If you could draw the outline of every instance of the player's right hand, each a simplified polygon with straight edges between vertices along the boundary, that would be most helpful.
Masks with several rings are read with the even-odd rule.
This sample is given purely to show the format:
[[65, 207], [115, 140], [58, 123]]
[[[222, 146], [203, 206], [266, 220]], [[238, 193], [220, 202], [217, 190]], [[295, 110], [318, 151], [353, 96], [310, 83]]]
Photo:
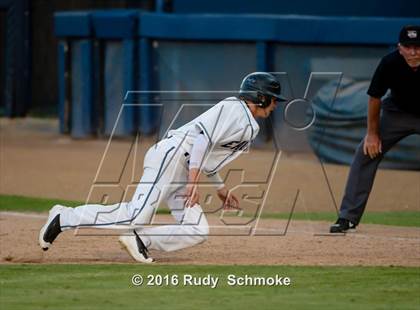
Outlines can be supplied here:
[[382, 144], [380, 138], [378, 134], [367, 134], [364, 140], [363, 151], [365, 155], [369, 155], [370, 158], [373, 159], [379, 155], [382, 151]]
[[224, 188], [217, 190], [217, 194], [219, 198], [223, 203], [223, 209], [228, 210], [241, 210], [241, 209], [239, 205], [239, 200], [233, 193], [229, 191], [228, 191], [225, 186]]
[[198, 188], [197, 184], [189, 184], [186, 186], [185, 205], [187, 207], [192, 207], [196, 204], [199, 204], [199, 195]]

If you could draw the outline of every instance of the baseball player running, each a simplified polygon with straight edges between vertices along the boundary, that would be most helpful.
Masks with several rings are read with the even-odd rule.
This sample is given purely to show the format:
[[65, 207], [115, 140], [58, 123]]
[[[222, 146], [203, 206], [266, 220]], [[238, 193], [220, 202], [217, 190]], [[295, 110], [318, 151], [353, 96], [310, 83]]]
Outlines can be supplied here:
[[[129, 233], [120, 236], [119, 241], [136, 261], [149, 264], [154, 260], [149, 256], [148, 249], [172, 251], [196, 245], [206, 240], [209, 233], [208, 223], [199, 202], [198, 180], [201, 173], [205, 174], [217, 187], [217, 193], [225, 208], [239, 208], [239, 201], [224, 185], [218, 171], [241, 154], [257, 136], [259, 128], [255, 118], [267, 118], [275, 108], [277, 101], [286, 101], [281, 95], [281, 85], [270, 73], [254, 72], [245, 77], [240, 87], [239, 96], [226, 98], [187, 124], [177, 129], [169, 131], [167, 137], [151, 147], [145, 155], [143, 175], [131, 201], [109, 206], [92, 204], [72, 208], [56, 205], [50, 210], [48, 220], [39, 232], [39, 244], [43, 250], [47, 250], [62, 231], [83, 227], [116, 229], [120, 228], [129, 229]], [[177, 223], [173, 225], [165, 225], [153, 227], [147, 227], [161, 202], [166, 202]]]

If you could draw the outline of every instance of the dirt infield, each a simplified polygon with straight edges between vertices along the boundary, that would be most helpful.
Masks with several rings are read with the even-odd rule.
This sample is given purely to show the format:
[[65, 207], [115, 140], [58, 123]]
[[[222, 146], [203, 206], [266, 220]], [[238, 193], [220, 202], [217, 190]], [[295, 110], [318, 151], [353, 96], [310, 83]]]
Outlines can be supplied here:
[[[207, 242], [192, 248], [168, 253], [151, 251], [151, 255], [156, 259], [158, 264], [222, 264], [277, 265], [345, 265], [382, 266], [420, 266], [420, 229], [416, 228], [393, 227], [377, 225], [363, 225], [357, 232], [338, 236], [327, 235], [328, 222], [292, 221], [285, 235], [282, 235], [287, 221], [279, 220], [261, 220], [259, 234], [278, 234], [278, 236], [210, 236]], [[135, 263], [119, 245], [117, 233], [104, 230], [82, 230], [75, 235], [75, 231], [68, 231], [59, 236], [52, 248], [44, 253], [37, 245], [38, 232], [47, 215], [0, 213], [0, 263]], [[216, 217], [210, 217], [210, 225], [221, 225]], [[220, 228], [212, 227], [211, 233], [216, 234], [221, 232]], [[245, 233], [244, 229], [231, 229], [238, 234]], [[161, 216], [162, 220], [169, 220], [170, 216]]]
[[[113, 182], [118, 185], [108, 193], [108, 202], [121, 199], [121, 189], [139, 179], [143, 154], [153, 139], [141, 140], [136, 149], [137, 160], [128, 160], [122, 175], [121, 170], [127, 157], [134, 156], [133, 152], [129, 154], [131, 142], [127, 140], [115, 140], [103, 160], [102, 169], [97, 172], [108, 140], [73, 140], [56, 132], [57, 121], [21, 120], [0, 119], [0, 170], [0, 194], [13, 194], [38, 197], [59, 198], [86, 201], [96, 176], [97, 185]], [[292, 221], [285, 236], [210, 236], [209, 241], [191, 249], [170, 253], [152, 252], [158, 263], [181, 264], [279, 264], [302, 265], [382, 265], [420, 266], [420, 229], [374, 225], [361, 225], [357, 233], [343, 236], [331, 236], [326, 233], [330, 223], [322, 222]], [[233, 186], [245, 178], [245, 188], [238, 188], [238, 195], [243, 198], [243, 207], [248, 211], [252, 211], [264, 191], [269, 189], [264, 210], [271, 212], [290, 212], [298, 192], [295, 212], [333, 211], [341, 199], [348, 167], [333, 165], [321, 165], [313, 155], [276, 153], [272, 151], [252, 150], [230, 166], [230, 174], [226, 170], [221, 174], [227, 177], [227, 184]], [[131, 259], [119, 246], [116, 236], [97, 236], [98, 231], [84, 231], [82, 236], [67, 232], [60, 236], [52, 249], [44, 254], [37, 246], [38, 231], [47, 215], [0, 213], [0, 263], [131, 263]], [[388, 170], [379, 170], [367, 211], [420, 210], [420, 174], [415, 172]], [[283, 234], [287, 221], [265, 219], [260, 221], [259, 226], [267, 234]], [[205, 211], [214, 210], [220, 206], [209, 198], [204, 205]], [[99, 192], [92, 191], [90, 201], [102, 198], [103, 192], [99, 185]], [[216, 216], [209, 216], [212, 225], [221, 225]], [[210, 197], [211, 189], [203, 189], [202, 197]], [[217, 233], [219, 228], [212, 227], [211, 233]], [[265, 187], [269, 178], [271, 187]], [[278, 159], [278, 165], [272, 165]], [[273, 176], [269, 173], [274, 168]], [[258, 186], [248, 186], [254, 183]]]

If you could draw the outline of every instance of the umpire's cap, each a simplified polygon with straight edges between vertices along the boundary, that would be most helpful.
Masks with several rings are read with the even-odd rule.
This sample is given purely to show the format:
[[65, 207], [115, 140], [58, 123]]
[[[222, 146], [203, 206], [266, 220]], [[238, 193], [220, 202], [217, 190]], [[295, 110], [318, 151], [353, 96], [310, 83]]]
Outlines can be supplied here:
[[416, 46], [420, 46], [420, 26], [416, 25], [409, 25], [403, 27], [400, 32], [399, 39], [399, 43], [405, 46], [413, 45]]

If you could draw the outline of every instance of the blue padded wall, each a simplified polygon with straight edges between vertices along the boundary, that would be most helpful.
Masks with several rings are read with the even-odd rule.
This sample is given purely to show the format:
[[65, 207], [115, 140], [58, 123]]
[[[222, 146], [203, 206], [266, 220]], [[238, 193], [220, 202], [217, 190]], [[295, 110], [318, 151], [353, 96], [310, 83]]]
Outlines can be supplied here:
[[118, 136], [130, 135], [134, 129], [134, 118], [133, 107], [129, 106], [123, 106], [124, 98], [128, 90], [133, 90], [135, 86], [133, 73], [134, 67], [134, 40], [126, 40], [124, 41], [107, 41], [104, 45], [105, 50], [104, 55], [104, 112], [105, 110], [104, 121], [105, 127], [104, 134], [110, 135], [116, 123], [118, 115], [120, 116], [114, 134]]
[[[60, 39], [58, 46], [58, 83], [59, 91], [58, 106], [61, 132], [66, 132], [70, 131], [72, 137], [79, 138], [90, 137], [95, 130], [92, 123], [94, 107], [94, 96], [95, 90], [94, 85], [93, 48], [93, 43], [91, 39], [92, 29], [90, 12], [84, 11], [75, 11], [73, 12], [58, 12], [54, 14], [55, 33]], [[67, 79], [70, 80], [71, 89], [68, 89]], [[69, 61], [69, 68], [67, 68], [67, 61]], [[71, 72], [71, 76], [65, 75]]]
[[140, 101], [137, 101], [140, 105], [137, 110], [137, 114], [139, 122], [138, 124], [140, 132], [147, 135], [155, 133], [158, 126], [158, 122], [160, 117], [160, 109], [153, 105], [153, 95], [148, 91], [154, 90], [155, 88], [153, 73], [154, 60], [153, 55], [153, 49], [151, 40], [146, 38], [139, 38], [138, 71], [139, 72], [138, 89], [143, 92], [139, 95]]
[[253, 0], [222, 0], [202, 1], [180, 0], [173, 0], [173, 11], [179, 13], [226, 13], [281, 14], [332, 16], [375, 16], [398, 17], [420, 17], [420, 2], [416, 0], [402, 0], [398, 1], [392, 0], [363, 0], [341, 1], [319, 0], [315, 1], [301, 0], [288, 1], [284, 0], [261, 0], [257, 1]]
[[69, 133], [69, 125], [68, 121], [69, 113], [67, 103], [67, 92], [68, 92], [66, 80], [66, 70], [67, 44], [65, 41], [60, 40], [58, 43], [58, 47], [57, 51], [58, 57], [58, 67], [57, 65], [58, 73], [58, 82], [59, 88], [58, 101], [58, 105], [59, 127], [60, 133]]
[[69, 12], [56, 12], [54, 16], [54, 25], [55, 35], [59, 37], [88, 37], [92, 34], [91, 13], [88, 11], [73, 11]]
[[416, 24], [420, 22], [420, 18], [386, 18], [378, 17], [374, 18], [305, 16], [272, 15], [234, 14], [206, 14], [200, 15], [144, 13], [140, 17], [138, 29], [139, 36], [170, 40], [192, 40], [203, 41], [207, 40], [222, 41], [269, 41], [302, 44], [352, 44], [357, 45], [364, 44], [368, 45], [377, 44], [394, 44], [401, 27], [406, 24]]
[[72, 53], [71, 57], [72, 61], [72, 103], [71, 107], [72, 111], [71, 124], [71, 135], [76, 138], [83, 138], [92, 134], [92, 122], [93, 92], [92, 51], [92, 42], [89, 40], [79, 40], [72, 42]]
[[95, 33], [95, 37], [99, 38], [110, 39], [117, 39], [132, 38], [136, 31], [138, 11], [134, 10], [111, 10], [105, 11], [94, 11], [92, 14], [92, 20]]
[[[134, 90], [136, 87], [135, 72], [137, 60], [136, 59], [136, 43], [135, 38], [137, 22], [138, 12], [130, 10], [114, 10], [110, 11], [97, 11], [92, 13], [92, 20], [94, 32], [96, 38], [102, 40], [102, 47], [104, 50], [104, 77], [104, 135], [110, 135], [115, 126], [115, 136], [128, 136], [134, 132], [136, 119], [133, 106], [127, 105], [123, 105], [127, 91]], [[120, 116], [117, 121], [118, 114]]]

